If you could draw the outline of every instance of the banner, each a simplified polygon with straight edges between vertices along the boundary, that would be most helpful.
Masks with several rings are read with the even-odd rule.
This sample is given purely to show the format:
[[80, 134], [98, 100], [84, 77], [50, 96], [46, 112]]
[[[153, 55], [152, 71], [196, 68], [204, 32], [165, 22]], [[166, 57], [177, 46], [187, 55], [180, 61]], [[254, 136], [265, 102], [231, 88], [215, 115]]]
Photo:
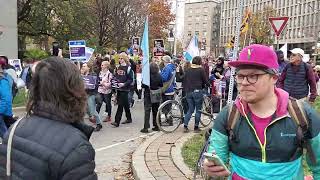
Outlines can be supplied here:
[[193, 36], [193, 37], [190, 42], [187, 48], [185, 55], [185, 59], [190, 62], [191, 60], [192, 62], [193, 57], [201, 55], [200, 54], [200, 53], [198, 45], [198, 41], [197, 36]]
[[78, 40], [76, 41], [69, 41], [69, 47], [70, 59], [72, 60], [85, 61], [86, 59], [86, 42], [83, 40]]
[[86, 62], [88, 62], [91, 58], [95, 50], [95, 49], [88, 47], [84, 48], [87, 50], [85, 50], [86, 58]]
[[84, 82], [85, 88], [86, 89], [96, 89], [96, 84], [97, 76], [88, 75], [86, 76], [82, 76]]
[[19, 77], [22, 71], [22, 69], [21, 60], [19, 59], [9, 59], [8, 62], [10, 65], [14, 67], [16, 72]]
[[140, 49], [140, 37], [133, 37], [132, 40], [132, 54], [135, 55], [139, 55]]
[[164, 44], [164, 40], [162, 39], [155, 39], [154, 42], [153, 55], [156, 56], [164, 56], [165, 49]]

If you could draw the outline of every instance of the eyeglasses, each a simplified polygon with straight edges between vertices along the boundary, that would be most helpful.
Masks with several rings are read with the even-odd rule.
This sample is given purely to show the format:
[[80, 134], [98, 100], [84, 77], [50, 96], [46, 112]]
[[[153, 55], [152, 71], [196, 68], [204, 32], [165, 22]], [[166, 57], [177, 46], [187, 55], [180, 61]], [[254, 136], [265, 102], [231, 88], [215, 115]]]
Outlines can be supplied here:
[[247, 82], [251, 83], [249, 84], [254, 84], [258, 81], [259, 77], [263, 75], [267, 74], [269, 73], [264, 73], [260, 74], [252, 74], [246, 75], [238, 74], [234, 75], [234, 76], [236, 83], [241, 84], [242, 84], [245, 78], [247, 79]]

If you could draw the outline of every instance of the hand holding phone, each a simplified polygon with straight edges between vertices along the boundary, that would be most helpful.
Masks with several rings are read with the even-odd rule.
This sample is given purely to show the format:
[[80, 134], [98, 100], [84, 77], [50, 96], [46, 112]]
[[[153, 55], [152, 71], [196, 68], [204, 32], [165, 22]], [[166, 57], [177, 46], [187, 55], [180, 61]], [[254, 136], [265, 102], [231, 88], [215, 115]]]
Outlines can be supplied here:
[[204, 153], [205, 158], [204, 163], [204, 169], [210, 177], [211, 176], [220, 176], [218, 177], [228, 176], [231, 174], [229, 170], [225, 165], [221, 159], [217, 155], [209, 153]]

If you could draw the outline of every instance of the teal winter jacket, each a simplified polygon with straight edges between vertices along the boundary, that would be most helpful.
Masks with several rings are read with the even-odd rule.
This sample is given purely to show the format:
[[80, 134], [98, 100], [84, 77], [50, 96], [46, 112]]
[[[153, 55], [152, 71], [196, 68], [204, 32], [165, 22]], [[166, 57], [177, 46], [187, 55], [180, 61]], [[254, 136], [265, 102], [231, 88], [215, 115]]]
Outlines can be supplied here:
[[[264, 131], [265, 143], [261, 144], [253, 124], [247, 104], [237, 98], [236, 105], [240, 113], [240, 117], [237, 121], [233, 129], [234, 137], [229, 139], [227, 130], [228, 114], [228, 107], [226, 107], [220, 112], [215, 121], [210, 138], [210, 144], [208, 152], [217, 154], [225, 163], [229, 162], [232, 174], [234, 173], [246, 179], [255, 180], [275, 179], [280, 180], [304, 180], [304, 175], [302, 161], [303, 152], [299, 147], [299, 143], [296, 137], [297, 127], [296, 122], [289, 116], [287, 108], [289, 100], [289, 95], [285, 91], [275, 88], [278, 99], [278, 108], [270, 123]], [[304, 109], [309, 125], [309, 131], [305, 138], [309, 139], [317, 160], [317, 164], [311, 164], [307, 156], [307, 162], [313, 174], [314, 180], [320, 180], [320, 117], [318, 113], [306, 103], [304, 103]]]

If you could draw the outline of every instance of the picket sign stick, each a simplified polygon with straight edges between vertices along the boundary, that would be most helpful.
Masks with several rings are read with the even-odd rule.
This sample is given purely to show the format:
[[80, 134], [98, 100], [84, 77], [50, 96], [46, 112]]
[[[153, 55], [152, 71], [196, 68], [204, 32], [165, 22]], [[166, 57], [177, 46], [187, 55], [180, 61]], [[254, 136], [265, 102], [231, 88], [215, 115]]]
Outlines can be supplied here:
[[[240, 0], [238, 10], [236, 21], [236, 32], [234, 46], [232, 61], [236, 61], [237, 59], [239, 48], [239, 44], [240, 30], [242, 19], [243, 10], [244, 0]], [[227, 103], [230, 104], [232, 103], [233, 90], [234, 86], [234, 80], [235, 68], [232, 67], [231, 70], [230, 82], [229, 87], [228, 98]]]

